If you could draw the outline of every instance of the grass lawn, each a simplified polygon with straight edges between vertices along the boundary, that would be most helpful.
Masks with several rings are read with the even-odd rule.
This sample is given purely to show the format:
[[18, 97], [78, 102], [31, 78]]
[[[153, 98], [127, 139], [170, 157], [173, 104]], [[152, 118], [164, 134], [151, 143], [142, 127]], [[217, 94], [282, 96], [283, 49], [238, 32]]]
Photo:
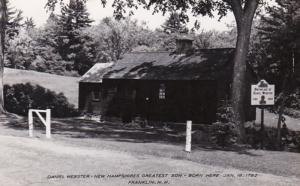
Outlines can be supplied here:
[[[300, 157], [299, 153], [260, 150], [256, 150], [241, 148], [228, 149], [216, 148], [209, 146], [197, 145], [193, 144], [192, 153], [187, 153], [183, 151], [185, 137], [180, 133], [173, 131], [166, 131], [157, 128], [145, 129], [129, 128], [116, 123], [100, 123], [88, 121], [72, 119], [53, 119], [52, 124], [53, 140], [61, 143], [66, 146], [82, 146], [91, 148], [116, 151], [122, 153], [128, 153], [135, 156], [152, 156], [164, 158], [168, 158], [182, 160], [188, 160], [196, 163], [222, 167], [225, 168], [233, 168], [246, 171], [251, 171], [261, 173], [271, 174], [279, 176], [290, 176], [300, 178]], [[0, 132], [1, 135], [23, 136], [24, 137], [28, 136], [27, 121], [12, 122], [1, 125]], [[34, 135], [40, 138], [45, 138], [45, 127], [35, 126]]]
[[[241, 170], [284, 176], [300, 178], [300, 154], [298, 153], [244, 149], [246, 148], [224, 149], [214, 148], [209, 146], [199, 145], [193, 145], [192, 153], [187, 153], [183, 151], [185, 137], [183, 133], [156, 128], [129, 128], [119, 123], [100, 123], [76, 119], [52, 119], [52, 125], [53, 141], [69, 147], [76, 146], [74, 147], [82, 146], [89, 148], [108, 150], [112, 150], [121, 153], [126, 153], [144, 158], [148, 156], [153, 156], [163, 158], [169, 158], [179, 160], [188, 160], [196, 163], [222, 167], [223, 168], [233, 168]], [[63, 92], [70, 102], [77, 106], [78, 92], [78, 78], [61, 76], [38, 72], [9, 69], [5, 68], [4, 79], [5, 84], [28, 83], [36, 84], [57, 92]], [[22, 120], [5, 120], [0, 118], [0, 135], [4, 135], [28, 137], [28, 125], [26, 119]], [[276, 126], [277, 121], [275, 115], [267, 112], [265, 115], [265, 123], [269, 126]], [[300, 130], [300, 121], [288, 117], [286, 122], [289, 128], [295, 130]], [[45, 134], [44, 127], [35, 125], [34, 135], [43, 139]], [[259, 109], [257, 115], [257, 123], [259, 123]]]
[[13, 84], [26, 83], [30, 83], [35, 85], [39, 85], [46, 88], [56, 92], [58, 93], [62, 92], [68, 99], [70, 103], [75, 105], [76, 108], [78, 104], [78, 82], [79, 78], [75, 77], [69, 77], [50, 74], [27, 70], [22, 70], [5, 68], [4, 71], [4, 84], [13, 85]]

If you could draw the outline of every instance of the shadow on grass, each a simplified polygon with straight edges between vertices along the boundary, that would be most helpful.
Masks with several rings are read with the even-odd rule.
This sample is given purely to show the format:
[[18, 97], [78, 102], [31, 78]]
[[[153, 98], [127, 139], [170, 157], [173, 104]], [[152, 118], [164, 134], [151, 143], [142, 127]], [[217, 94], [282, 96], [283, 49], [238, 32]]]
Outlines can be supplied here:
[[[101, 123], [97, 122], [78, 119], [70, 118], [72, 119], [56, 119], [52, 120], [51, 127], [51, 133], [54, 134], [72, 138], [98, 138], [122, 142], [139, 143], [149, 143], [176, 144], [181, 144], [181, 145], [185, 143], [185, 133], [180, 131], [172, 130], [165, 130], [161, 127], [145, 128], [130, 128], [121, 123], [115, 123], [109, 122]], [[224, 148], [211, 144], [193, 144], [193, 149], [197, 150], [212, 151], [231, 151], [236, 153], [241, 154], [252, 156], [261, 156], [253, 153], [248, 152], [246, 147], [240, 146], [224, 147]], [[27, 118], [12, 119], [2, 125], [17, 130], [28, 130], [28, 123]], [[34, 130], [38, 131], [45, 132], [45, 127], [39, 120], [35, 118], [34, 125]]]

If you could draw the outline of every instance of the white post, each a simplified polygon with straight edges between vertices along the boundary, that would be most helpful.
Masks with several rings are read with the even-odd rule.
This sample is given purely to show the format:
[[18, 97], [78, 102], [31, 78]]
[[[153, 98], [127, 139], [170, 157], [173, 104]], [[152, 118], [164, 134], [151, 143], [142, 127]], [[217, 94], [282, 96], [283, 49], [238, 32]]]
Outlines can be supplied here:
[[186, 142], [185, 151], [190, 152], [191, 152], [191, 135], [192, 125], [192, 121], [188, 120], [190, 121], [187, 121], [186, 132]]
[[48, 109], [46, 111], [46, 123], [45, 121], [46, 129], [46, 136], [47, 138], [51, 138], [51, 111], [52, 110]]
[[29, 136], [32, 137], [33, 137], [33, 113], [31, 109], [30, 109], [28, 113], [28, 117], [29, 129]]
[[[32, 137], [33, 137], [33, 112], [37, 113], [36, 114], [45, 126], [46, 128], [46, 136], [47, 138], [51, 138], [51, 109], [43, 110], [39, 110], [29, 109], [28, 114], [29, 133], [29, 136]], [[46, 118], [44, 119], [40, 112], [45, 113], [46, 113]]]

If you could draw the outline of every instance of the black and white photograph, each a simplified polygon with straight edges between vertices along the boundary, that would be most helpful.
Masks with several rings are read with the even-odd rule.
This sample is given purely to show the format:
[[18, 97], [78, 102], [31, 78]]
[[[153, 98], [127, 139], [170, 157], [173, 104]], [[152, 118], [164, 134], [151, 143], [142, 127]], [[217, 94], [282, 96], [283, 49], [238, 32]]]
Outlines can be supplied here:
[[147, 185], [174, 186], [300, 186], [300, 0], [0, 0], [0, 186], [142, 186]]

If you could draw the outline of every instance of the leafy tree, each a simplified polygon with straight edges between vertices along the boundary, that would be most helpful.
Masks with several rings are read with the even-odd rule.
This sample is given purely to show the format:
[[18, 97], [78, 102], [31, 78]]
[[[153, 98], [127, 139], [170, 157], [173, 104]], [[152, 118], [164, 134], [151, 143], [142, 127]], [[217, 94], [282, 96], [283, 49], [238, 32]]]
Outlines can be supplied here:
[[35, 58], [31, 63], [30, 69], [39, 71], [44, 72], [62, 75], [77, 75], [71, 70], [72, 64], [70, 62], [63, 60], [59, 53], [57, 49], [58, 46], [57, 39], [59, 28], [55, 14], [50, 16], [47, 21], [47, 22], [43, 28], [33, 29], [27, 30], [28, 35], [32, 38], [32, 49], [34, 53]]
[[95, 46], [97, 46], [97, 54], [96, 62], [106, 62], [115, 61], [121, 58], [123, 54], [127, 53], [140, 46], [145, 46], [150, 47], [151, 44], [147, 42], [146, 38], [150, 39], [149, 35], [152, 33], [146, 28], [145, 24], [139, 24], [136, 20], [132, 20], [129, 18], [122, 20], [115, 20], [111, 18], [107, 17], [102, 20], [99, 25], [95, 26], [88, 30], [89, 34], [96, 41]]
[[267, 78], [275, 80], [274, 84], [275, 83], [282, 84], [283, 78], [287, 74], [292, 74], [286, 72], [291, 72], [293, 67], [292, 60], [294, 54], [300, 52], [296, 49], [300, 49], [299, 44], [297, 39], [300, 35], [300, 18], [299, 20], [300, 12], [300, 2], [296, 0], [276, 0], [278, 6], [271, 7], [267, 9], [268, 16], [262, 16], [261, 23], [258, 27], [258, 32], [257, 36], [261, 39], [260, 46], [266, 53], [271, 54], [264, 59], [267, 61], [268, 68], [273, 67], [272, 70], [262, 69], [267, 73], [263, 74], [260, 72], [261, 75], [265, 75]]
[[62, 59], [57, 50], [57, 36], [59, 29], [55, 15], [50, 15], [50, 16], [46, 24], [43, 28], [36, 28], [32, 27], [32, 19], [27, 19], [29, 20], [29, 24], [27, 28], [25, 27], [19, 31], [19, 34], [13, 38], [7, 40], [6, 54], [6, 58], [5, 65], [10, 68], [27, 69], [56, 74], [63, 75], [77, 75], [73, 72], [65, 70], [70, 69], [73, 64], [70, 64]]
[[236, 40], [235, 39], [236, 32], [234, 31], [237, 29], [231, 28], [231, 30], [227, 31], [222, 31], [222, 32], [214, 30], [206, 31], [202, 30], [199, 34], [193, 34], [195, 35], [194, 38], [195, 38], [194, 43], [195, 47], [200, 49], [207, 48], [233, 48], [235, 45]]
[[11, 39], [7, 42], [6, 54], [5, 58], [6, 58], [5, 62], [5, 66], [12, 68], [23, 69], [29, 69], [31, 63], [34, 59], [33, 42], [32, 38], [24, 31], [20, 31], [18, 35]]
[[288, 98], [296, 98], [294, 90], [295, 92], [295, 62], [299, 59], [300, 53], [300, 46], [299, 42], [300, 34], [300, 1], [296, 0], [276, 0], [278, 5], [267, 8], [268, 16], [262, 16], [261, 22], [258, 28], [257, 38], [259, 38], [260, 42], [255, 43], [254, 51], [251, 53], [253, 57], [251, 58], [258, 68], [258, 74], [276, 84], [277, 96], [276, 106], [279, 114], [278, 125], [278, 137], [277, 135], [278, 144], [280, 144], [280, 131], [284, 108], [287, 104], [293, 102]]
[[5, 50], [6, 54], [5, 59], [5, 66], [16, 68], [24, 68], [28, 67], [31, 56], [30, 52], [32, 51], [27, 49], [30, 45], [30, 39], [27, 35], [23, 33], [21, 35], [23, 25], [22, 21], [23, 21], [22, 11], [10, 6], [10, 4], [8, 0], [6, 0], [7, 6], [8, 6], [6, 14], [7, 14], [7, 22], [5, 30], [6, 35], [5, 40]]
[[[258, 8], [260, 2], [264, 0], [210, 0], [212, 1], [204, 0], [191, 0], [187, 1], [169, 0], [152, 0], [148, 1], [142, 0], [114, 0], [112, 5], [115, 9], [114, 14], [115, 18], [123, 18], [127, 8], [129, 8], [129, 15], [134, 13], [132, 9], [137, 9], [140, 4], [145, 8], [153, 7], [154, 12], [173, 12], [174, 10], [179, 11], [182, 18], [188, 20], [187, 12], [190, 10], [194, 16], [204, 15], [213, 16], [213, 12], [217, 11], [220, 18], [226, 15], [228, 11], [232, 11], [236, 20], [237, 28], [237, 34], [236, 51], [234, 57], [234, 67], [232, 91], [233, 108], [235, 121], [239, 129], [239, 142], [245, 142], [245, 127], [244, 129], [245, 115], [244, 105], [246, 94], [245, 90], [246, 82], [246, 60], [249, 48], [251, 29], [254, 16]], [[50, 9], [54, 8], [58, 0], [48, 0], [46, 6]], [[106, 5], [107, 1], [105, 0], [101, 0], [102, 5]]]

